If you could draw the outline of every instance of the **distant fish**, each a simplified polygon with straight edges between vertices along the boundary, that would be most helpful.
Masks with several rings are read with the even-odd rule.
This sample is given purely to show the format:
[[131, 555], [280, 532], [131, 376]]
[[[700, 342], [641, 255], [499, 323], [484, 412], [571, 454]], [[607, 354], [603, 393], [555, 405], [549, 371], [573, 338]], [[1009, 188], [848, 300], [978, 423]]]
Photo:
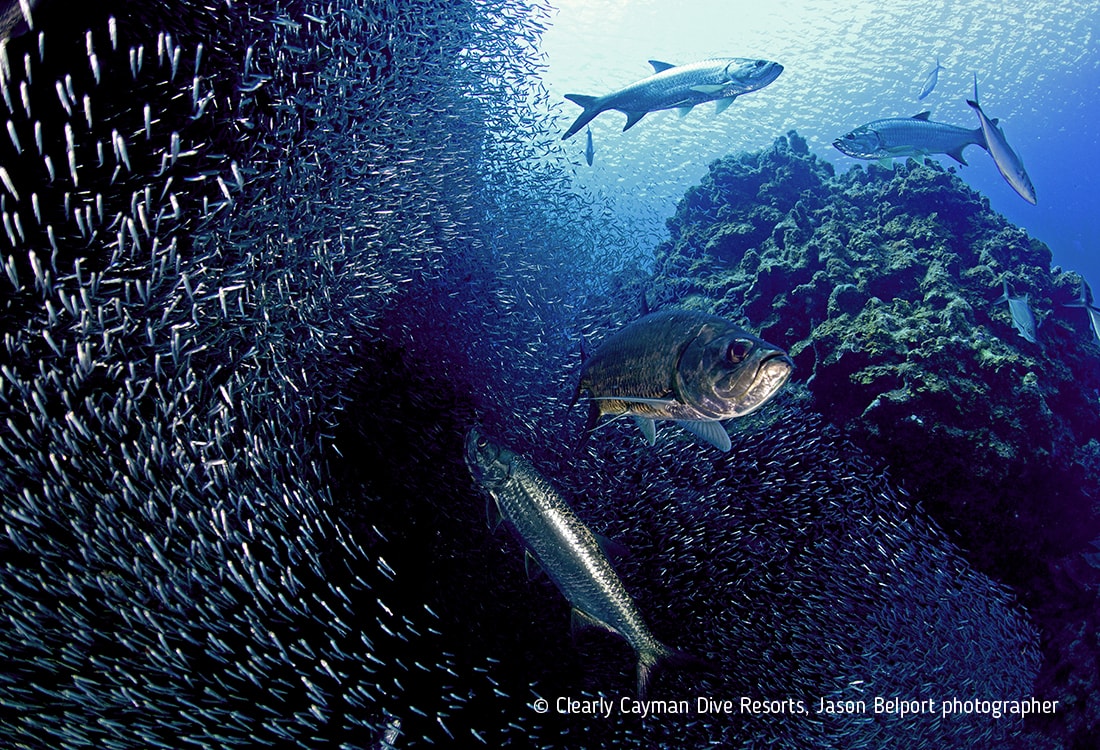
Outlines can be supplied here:
[[1003, 295], [993, 302], [997, 304], [1004, 302], [1008, 303], [1013, 325], [1017, 330], [1020, 336], [1032, 344], [1037, 343], [1037, 327], [1036, 320], [1028, 302], [1028, 295], [1026, 294], [1022, 297], [1012, 297], [1009, 292], [1007, 281], [1003, 279]]
[[594, 154], [595, 153], [592, 135], [590, 127], [586, 128], [586, 140], [585, 157], [586, 161], [589, 166], [593, 166]]
[[667, 647], [653, 636], [593, 532], [580, 520], [553, 486], [522, 456], [487, 439], [476, 428], [470, 430], [465, 441], [465, 459], [472, 476], [524, 546], [527, 555], [534, 559], [572, 606], [574, 624], [597, 626], [619, 635], [631, 645], [637, 656], [637, 692], [644, 697], [654, 667], [663, 662], [688, 665], [698, 660]]
[[967, 100], [967, 104], [977, 113], [985, 139], [987, 149], [990, 153], [998, 170], [1011, 187], [1023, 198], [1031, 204], [1037, 204], [1036, 192], [1020, 158], [1009, 145], [996, 119], [990, 120], [979, 105], [976, 75], [974, 81], [974, 100]]
[[0, 41], [21, 36], [34, 28], [34, 18], [32, 14], [40, 0], [29, 0], [29, 2], [20, 2], [20, 0], [0, 0]]
[[1091, 301], [1093, 299], [1091, 291], [1086, 282], [1082, 278], [1080, 295], [1077, 301], [1065, 304], [1066, 307], [1084, 307], [1089, 317], [1092, 328], [1099, 341], [1100, 339], [1100, 308], [1095, 307]]
[[940, 71], [945, 69], [940, 65], [938, 57], [935, 66], [927, 75], [925, 79], [917, 99], [922, 100], [928, 96], [934, 89], [938, 82], [938, 76]]
[[723, 112], [736, 97], [765, 87], [777, 78], [784, 68], [779, 64], [764, 60], [737, 58], [714, 58], [679, 66], [651, 60], [655, 73], [624, 88], [601, 97], [572, 94], [566, 94], [567, 99], [585, 108], [563, 137], [563, 141], [572, 136], [599, 114], [608, 110], [618, 110], [628, 117], [623, 130], [628, 130], [649, 112], [676, 108], [685, 114], [698, 104], [709, 101], [717, 101], [717, 113]]
[[587, 392], [590, 402], [586, 436], [603, 415], [632, 415], [651, 446], [655, 441], [655, 420], [674, 420], [678, 425], [724, 452], [730, 450], [731, 440], [719, 421], [748, 414], [769, 401], [789, 378], [794, 364], [784, 351], [716, 316], [690, 310], [667, 310], [648, 314], [610, 336], [583, 364], [577, 394]]
[[967, 165], [962, 150], [969, 145], [987, 146], [982, 128], [972, 130], [928, 120], [930, 113], [926, 111], [909, 118], [887, 118], [866, 123], [833, 142], [834, 147], [843, 153], [854, 158], [883, 160], [940, 153], [946, 154], [961, 164]]

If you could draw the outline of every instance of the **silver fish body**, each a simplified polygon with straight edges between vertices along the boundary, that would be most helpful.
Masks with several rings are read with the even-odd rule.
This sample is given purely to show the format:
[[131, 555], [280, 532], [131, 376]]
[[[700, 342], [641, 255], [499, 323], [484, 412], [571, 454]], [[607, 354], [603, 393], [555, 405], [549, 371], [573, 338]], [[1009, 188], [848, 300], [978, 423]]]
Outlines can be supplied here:
[[887, 118], [866, 123], [833, 142], [834, 147], [850, 157], [865, 159], [887, 159], [943, 153], [966, 166], [963, 150], [968, 145], [986, 146], [986, 140], [981, 128], [972, 130], [929, 120], [929, 112], [923, 112], [910, 118]]
[[591, 130], [589, 126], [586, 130], [586, 138], [585, 159], [589, 167], [593, 165], [595, 150]]
[[559, 493], [521, 454], [491, 442], [474, 427], [466, 436], [465, 459], [473, 478], [494, 503], [496, 508], [526, 549], [572, 606], [575, 617], [585, 623], [599, 626], [621, 636], [632, 646], [637, 656], [637, 689], [644, 696], [654, 665], [676, 654], [653, 636], [596, 537], [571, 509]]
[[725, 452], [731, 448], [729, 437], [718, 421], [746, 415], [768, 402], [786, 382], [793, 370], [793, 361], [780, 349], [717, 316], [689, 310], [666, 310], [648, 314], [611, 335], [583, 364], [577, 393], [586, 392], [590, 399], [588, 431], [602, 415], [630, 415], [635, 417], [650, 443], [654, 442], [653, 420], [672, 420]]
[[1100, 339], [1100, 309], [1093, 305], [1091, 301], [1092, 297], [1091, 290], [1086, 282], [1082, 278], [1081, 285], [1081, 290], [1078, 299], [1073, 302], [1065, 304], [1065, 307], [1081, 307], [1085, 309], [1088, 315], [1091, 326], [1099, 341]]
[[917, 99], [922, 100], [928, 96], [934, 89], [938, 82], [938, 76], [940, 71], [944, 69], [940, 64], [937, 57], [935, 65], [927, 75], [924, 81]]
[[994, 305], [1004, 302], [1008, 304], [1012, 322], [1021, 337], [1031, 343], [1037, 343], [1037, 323], [1029, 304], [1027, 293], [1022, 297], [1015, 297], [1011, 296], [1007, 285], [1007, 281], [1003, 281], [1003, 295], [995, 301]]
[[987, 149], [991, 155], [998, 170], [1011, 187], [1028, 202], [1034, 205], [1038, 202], [1035, 189], [1025, 169], [1022, 161], [1008, 143], [996, 119], [992, 120], [986, 116], [978, 101], [977, 83], [975, 78], [973, 100], [967, 100], [967, 104], [976, 112], [985, 138]]
[[698, 104], [709, 101], [718, 101], [718, 112], [723, 111], [736, 97], [765, 87], [777, 78], [784, 68], [780, 64], [765, 60], [738, 58], [713, 58], [680, 66], [651, 60], [655, 73], [624, 88], [601, 97], [569, 94], [565, 98], [585, 108], [565, 134], [563, 140], [572, 136], [599, 114], [608, 110], [617, 110], [627, 115], [624, 131], [630, 128], [649, 112], [678, 108], [685, 112]]

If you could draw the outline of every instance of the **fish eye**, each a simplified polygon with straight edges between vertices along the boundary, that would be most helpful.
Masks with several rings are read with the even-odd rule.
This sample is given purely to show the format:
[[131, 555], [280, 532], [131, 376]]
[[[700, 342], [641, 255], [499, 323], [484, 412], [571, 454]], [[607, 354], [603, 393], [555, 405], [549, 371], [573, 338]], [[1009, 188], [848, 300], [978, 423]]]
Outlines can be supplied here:
[[728, 361], [732, 364], [738, 364], [748, 355], [752, 348], [752, 343], [746, 340], [737, 339], [731, 342], [728, 347], [726, 355]]

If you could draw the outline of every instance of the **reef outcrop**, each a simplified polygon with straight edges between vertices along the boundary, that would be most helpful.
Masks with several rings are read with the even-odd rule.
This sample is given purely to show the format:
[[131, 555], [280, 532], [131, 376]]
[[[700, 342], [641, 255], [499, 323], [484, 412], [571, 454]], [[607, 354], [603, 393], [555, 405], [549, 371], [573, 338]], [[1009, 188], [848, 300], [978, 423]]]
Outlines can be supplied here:
[[[1080, 310], [1062, 307], [1075, 298], [1081, 279], [1051, 266], [1050, 249], [991, 210], [986, 200], [933, 161], [909, 162], [890, 171], [874, 165], [837, 176], [830, 165], [809, 153], [805, 141], [793, 132], [762, 152], [727, 157], [712, 164], [702, 183], [688, 191], [669, 223], [671, 238], [659, 247], [652, 293], [656, 297], [743, 319], [766, 339], [789, 347], [813, 406], [870, 453], [885, 458], [894, 472], [947, 526], [959, 532], [980, 567], [996, 569], [1020, 583], [1034, 567], [1016, 568], [1024, 549], [1028, 560], [1058, 556], [1078, 547], [1097, 533], [1100, 349]], [[1026, 295], [1040, 323], [1037, 344], [1016, 334], [1007, 305], [998, 302], [1004, 280], [1014, 296]]]
[[[793, 131], [762, 152], [728, 156], [714, 163], [700, 184], [688, 190], [668, 224], [671, 237], [659, 247], [649, 295], [659, 303], [694, 307], [737, 319], [769, 341], [788, 347], [796, 363], [794, 389], [865, 452], [884, 460], [905, 489], [955, 536], [977, 568], [1014, 586], [1042, 631], [1044, 663], [1035, 693], [1061, 698], [1067, 711], [1040, 729], [1071, 744], [1096, 722], [1088, 695], [1095, 691], [1095, 677], [1081, 673], [1079, 664], [1094, 663], [1096, 651], [1080, 634], [1095, 631], [1098, 572], [1090, 540], [1097, 538], [1100, 494], [1100, 347], [1081, 308], [1066, 307], [1079, 293], [1081, 277], [1051, 266], [1051, 250], [989, 208], [988, 201], [935, 161], [908, 161], [891, 170], [873, 164], [836, 175], [832, 166], [809, 153], [806, 142]], [[1039, 324], [1034, 343], [1017, 332], [1008, 305], [1000, 300], [1005, 282], [1012, 297], [1025, 297]]]

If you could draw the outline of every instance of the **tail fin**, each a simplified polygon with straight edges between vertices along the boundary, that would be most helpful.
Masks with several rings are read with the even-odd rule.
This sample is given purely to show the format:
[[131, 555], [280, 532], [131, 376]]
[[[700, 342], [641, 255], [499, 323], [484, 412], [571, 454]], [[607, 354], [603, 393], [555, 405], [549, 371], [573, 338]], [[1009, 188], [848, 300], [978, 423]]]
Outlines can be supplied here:
[[649, 685], [655, 673], [668, 668], [697, 672], [712, 672], [717, 671], [715, 665], [708, 661], [682, 651], [672, 649], [656, 641], [654, 647], [643, 651], [639, 651], [637, 667], [637, 691], [639, 700], [645, 700]]
[[578, 132], [600, 113], [599, 97], [593, 96], [574, 94], [568, 94], [564, 97], [585, 109], [578, 117], [563, 136], [561, 140], [566, 140]]

